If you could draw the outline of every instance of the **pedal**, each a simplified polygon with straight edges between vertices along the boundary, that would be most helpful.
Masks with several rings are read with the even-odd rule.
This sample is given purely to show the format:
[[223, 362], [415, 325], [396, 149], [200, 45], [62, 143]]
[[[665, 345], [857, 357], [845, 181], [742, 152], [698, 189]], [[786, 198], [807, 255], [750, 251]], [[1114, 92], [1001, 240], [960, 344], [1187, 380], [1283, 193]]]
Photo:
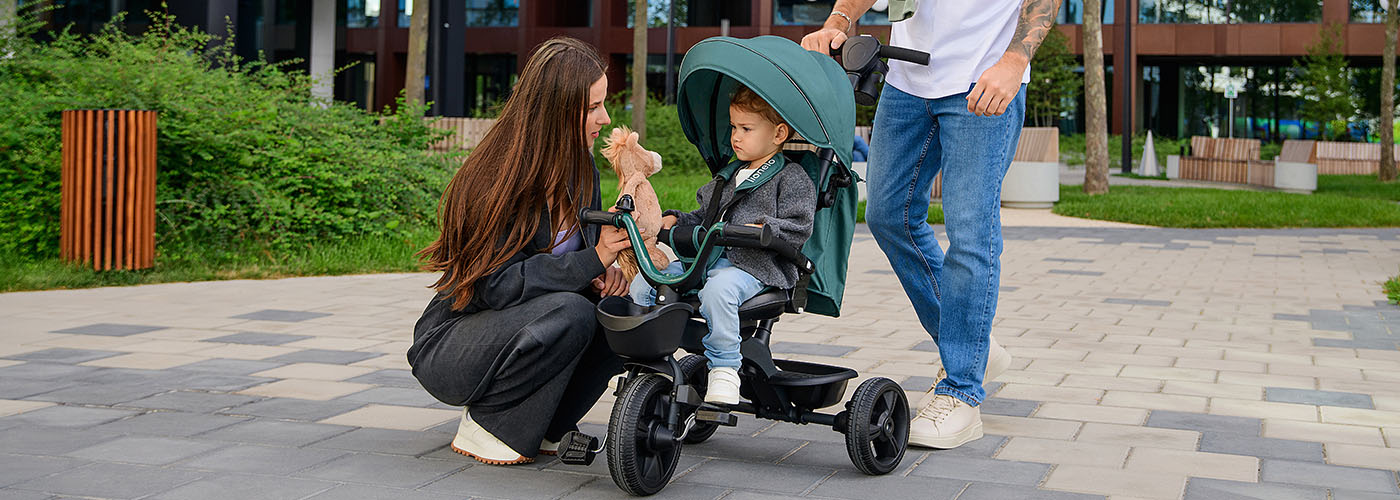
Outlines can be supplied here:
[[588, 466], [593, 462], [597, 454], [601, 449], [598, 439], [577, 431], [572, 431], [565, 434], [561, 439], [558, 456], [559, 460], [567, 464]]
[[695, 420], [705, 422], [726, 426], [736, 426], [738, 420], [736, 416], [726, 411], [702, 408], [695, 411]]

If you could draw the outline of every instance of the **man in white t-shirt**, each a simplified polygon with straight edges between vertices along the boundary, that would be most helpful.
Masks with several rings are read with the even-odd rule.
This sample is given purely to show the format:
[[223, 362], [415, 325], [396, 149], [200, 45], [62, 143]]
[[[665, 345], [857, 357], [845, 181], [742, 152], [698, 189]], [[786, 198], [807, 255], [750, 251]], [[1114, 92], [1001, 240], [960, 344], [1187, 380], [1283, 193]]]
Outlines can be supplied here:
[[[892, 60], [875, 118], [870, 149], [866, 221], [912, 302], [921, 323], [936, 342], [944, 369], [910, 425], [910, 444], [936, 448], [954, 448], [983, 436], [979, 406], [986, 394], [982, 384], [996, 377], [1010, 365], [1010, 355], [989, 337], [998, 294], [1002, 239], [999, 215], [1001, 183], [1014, 154], [1024, 118], [1024, 85], [1029, 79], [1029, 60], [1051, 27], [1061, 0], [920, 0], [911, 19], [892, 19], [891, 45], [928, 52], [931, 56], [927, 66]], [[872, 0], [838, 0], [822, 29], [803, 37], [802, 46], [825, 53], [840, 46], [854, 31], [853, 23], [876, 2]], [[942, 171], [942, 204], [949, 243], [946, 255], [926, 220], [934, 175]]]

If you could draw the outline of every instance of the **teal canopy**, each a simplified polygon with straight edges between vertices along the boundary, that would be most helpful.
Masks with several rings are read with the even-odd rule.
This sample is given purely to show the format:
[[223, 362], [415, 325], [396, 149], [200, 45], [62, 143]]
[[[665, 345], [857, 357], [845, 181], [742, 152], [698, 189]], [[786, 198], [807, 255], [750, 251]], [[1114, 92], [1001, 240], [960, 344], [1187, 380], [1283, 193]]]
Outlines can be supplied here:
[[819, 148], [832, 149], [844, 167], [851, 165], [855, 122], [855, 101], [850, 81], [843, 68], [829, 56], [806, 50], [791, 40], [776, 36], [762, 36], [750, 39], [715, 37], [701, 41], [687, 52], [681, 66], [677, 101], [681, 126], [687, 138], [696, 145], [713, 173], [726, 166], [733, 153], [729, 140], [729, 98], [738, 83], [742, 83], [767, 101], [802, 138]]

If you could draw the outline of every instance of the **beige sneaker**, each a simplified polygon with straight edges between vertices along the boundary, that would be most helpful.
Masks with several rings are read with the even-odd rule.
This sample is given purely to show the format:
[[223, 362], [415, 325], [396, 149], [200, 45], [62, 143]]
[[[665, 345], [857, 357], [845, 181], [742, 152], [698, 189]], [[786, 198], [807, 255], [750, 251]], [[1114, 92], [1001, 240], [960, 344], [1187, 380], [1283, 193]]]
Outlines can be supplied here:
[[740, 400], [740, 379], [736, 368], [712, 368], [708, 373], [705, 402], [724, 404], [737, 404]]
[[916, 418], [911, 421], [909, 435], [909, 444], [924, 447], [943, 449], [955, 448], [969, 442], [983, 437], [983, 426], [980, 416], [980, 409], [951, 396], [939, 394], [935, 396], [930, 404], [922, 408]]
[[539, 448], [539, 453], [552, 456], [557, 455], [560, 444], [559, 442], [550, 441], [546, 437], [542, 442]]
[[464, 408], [463, 414], [458, 431], [451, 444], [451, 448], [456, 452], [473, 458], [480, 462], [495, 465], [504, 465], [528, 463], [534, 460], [526, 457], [515, 451], [472, 420], [467, 408]]
[[[995, 337], [991, 337], [987, 363], [984, 374], [984, 384], [993, 381], [1008, 369], [1013, 359], [1006, 349], [995, 341]], [[931, 402], [934, 394], [934, 390], [942, 379], [947, 378], [946, 370], [940, 367], [933, 385], [919, 402], [920, 407], [928, 406]]]

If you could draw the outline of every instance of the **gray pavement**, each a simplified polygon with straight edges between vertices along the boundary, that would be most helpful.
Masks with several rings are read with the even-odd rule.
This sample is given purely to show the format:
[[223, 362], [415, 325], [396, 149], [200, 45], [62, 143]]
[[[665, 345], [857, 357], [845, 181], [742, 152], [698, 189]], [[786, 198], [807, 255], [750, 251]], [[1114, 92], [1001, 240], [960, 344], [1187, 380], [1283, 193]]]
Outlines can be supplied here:
[[[988, 386], [991, 396], [983, 406], [987, 437], [956, 450], [911, 449], [898, 470], [885, 477], [864, 477], [849, 463], [840, 435], [825, 427], [760, 421], [747, 417], [702, 445], [687, 446], [674, 481], [659, 498], [698, 498], [1167, 499], [1400, 498], [1400, 308], [1385, 303], [1378, 284], [1400, 268], [1400, 230], [1180, 230], [1091, 223], [1030, 211], [1008, 211], [1002, 285], [994, 335], [1016, 357], [1011, 370]], [[408, 372], [404, 354], [433, 277], [424, 273], [168, 284], [135, 287], [0, 294], [0, 499], [81, 498], [318, 498], [621, 498], [601, 459], [590, 467], [567, 466], [552, 460], [512, 468], [480, 465], [447, 449], [460, 412], [427, 397]], [[857, 233], [843, 317], [789, 316], [776, 325], [775, 350], [783, 357], [840, 365], [900, 382], [916, 402], [931, 385], [940, 361], [883, 256], [863, 228]], [[587, 417], [585, 428], [600, 434], [612, 404], [608, 395]]]

